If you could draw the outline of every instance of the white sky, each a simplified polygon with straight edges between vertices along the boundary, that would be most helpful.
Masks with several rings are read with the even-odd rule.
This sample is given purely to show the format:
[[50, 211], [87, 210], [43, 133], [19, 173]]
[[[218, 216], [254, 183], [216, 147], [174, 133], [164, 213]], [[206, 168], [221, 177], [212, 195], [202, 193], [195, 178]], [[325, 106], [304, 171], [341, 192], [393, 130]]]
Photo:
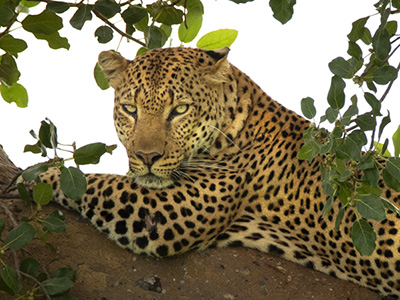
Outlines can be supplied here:
[[[258, 0], [244, 5], [238, 5], [227, 0], [210, 1], [204, 0], [205, 13], [199, 37], [210, 31], [225, 28], [237, 29], [239, 33], [238, 38], [232, 46], [229, 56], [230, 61], [251, 77], [272, 97], [290, 109], [300, 113], [300, 100], [306, 96], [314, 97], [321, 116], [327, 107], [326, 97], [332, 75], [328, 68], [328, 63], [339, 55], [347, 59], [347, 35], [350, 31], [352, 22], [362, 17], [375, 14], [373, 7], [375, 0], [319, 0], [297, 1], [293, 19], [283, 26], [273, 18], [267, 1]], [[12, 33], [15, 38], [23, 38], [28, 44], [28, 49], [19, 55], [17, 62], [21, 73], [20, 83], [25, 86], [29, 94], [29, 103], [28, 108], [21, 109], [0, 99], [0, 142], [16, 165], [24, 167], [37, 163], [41, 159], [40, 155], [23, 154], [24, 145], [36, 143], [28, 132], [32, 129], [38, 131], [41, 121], [47, 116], [57, 125], [60, 143], [69, 143], [76, 141], [78, 147], [93, 142], [103, 142], [107, 144], [118, 144], [118, 148], [112, 156], [105, 154], [98, 165], [82, 168], [86, 172], [96, 172], [124, 174], [128, 168], [127, 158], [123, 147], [119, 142], [114, 130], [112, 114], [113, 98], [113, 90], [102, 91], [98, 88], [93, 78], [93, 70], [99, 51], [117, 48], [120, 39], [118, 35], [108, 44], [99, 44], [94, 36], [95, 29], [102, 24], [97, 20], [86, 23], [82, 31], [75, 30], [68, 24], [74, 10], [70, 9], [65, 15], [64, 26], [60, 33], [69, 39], [71, 50], [51, 50], [45, 41], [38, 41], [30, 34], [20, 29]], [[384, 104], [385, 109], [391, 109], [392, 125], [387, 130], [387, 136], [391, 136], [398, 126], [400, 118], [396, 113], [398, 98], [400, 94], [400, 81], [398, 81]], [[126, 58], [133, 59], [139, 46], [132, 42], [128, 43], [124, 41], [119, 50]], [[179, 46], [180, 42], [177, 38], [172, 41], [172, 46]], [[350, 81], [346, 81], [348, 87], [354, 86]], [[349, 99], [352, 94], [349, 89], [347, 95]], [[196, 40], [188, 46], [195, 46]]]

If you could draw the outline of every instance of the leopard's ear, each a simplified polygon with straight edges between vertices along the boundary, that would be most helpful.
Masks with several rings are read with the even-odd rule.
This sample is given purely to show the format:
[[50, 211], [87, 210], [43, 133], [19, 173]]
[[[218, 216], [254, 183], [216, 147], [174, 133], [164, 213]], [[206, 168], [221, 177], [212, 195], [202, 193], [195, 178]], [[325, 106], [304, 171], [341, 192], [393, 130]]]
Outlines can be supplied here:
[[216, 84], [226, 82], [228, 81], [228, 75], [230, 67], [230, 63], [228, 61], [227, 57], [230, 50], [228, 47], [225, 47], [220, 49], [215, 50], [211, 50], [204, 52], [208, 55], [214, 60], [215, 60], [215, 64], [205, 69], [206, 74], [205, 78], [208, 83], [212, 83]]
[[110, 85], [115, 89], [122, 83], [124, 76], [124, 72], [126, 69], [129, 61], [124, 58], [120, 55], [113, 51], [104, 51], [99, 54], [98, 63], [101, 68], [105, 74], [107, 78]]

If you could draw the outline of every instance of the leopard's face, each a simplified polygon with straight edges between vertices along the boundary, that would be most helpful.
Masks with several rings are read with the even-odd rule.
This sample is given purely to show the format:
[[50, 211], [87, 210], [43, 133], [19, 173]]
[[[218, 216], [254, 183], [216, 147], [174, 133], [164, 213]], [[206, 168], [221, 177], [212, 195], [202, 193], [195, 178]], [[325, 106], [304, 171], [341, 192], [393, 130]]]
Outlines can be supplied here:
[[166, 53], [155, 50], [132, 61], [127, 61], [125, 69], [121, 71], [122, 78], [115, 90], [114, 120], [119, 139], [126, 148], [129, 159], [129, 167], [132, 174], [138, 184], [149, 188], [163, 188], [172, 185], [175, 179], [185, 175], [184, 169], [191, 167], [191, 162], [201, 153], [206, 152], [214, 143], [224, 123], [225, 111], [224, 98], [222, 89], [223, 81], [215, 81], [212, 85], [210, 75], [218, 60], [208, 55], [203, 51], [186, 51], [182, 49], [181, 53], [171, 52], [170, 57], [165, 58]]

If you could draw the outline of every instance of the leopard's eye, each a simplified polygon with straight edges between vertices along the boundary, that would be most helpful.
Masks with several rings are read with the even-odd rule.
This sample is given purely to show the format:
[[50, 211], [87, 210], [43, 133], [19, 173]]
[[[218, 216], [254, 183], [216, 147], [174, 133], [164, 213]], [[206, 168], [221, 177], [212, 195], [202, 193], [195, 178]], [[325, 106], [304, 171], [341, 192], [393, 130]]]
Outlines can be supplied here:
[[169, 122], [170, 121], [175, 117], [183, 114], [187, 112], [189, 108], [189, 105], [187, 104], [183, 104], [174, 108], [171, 112], [168, 118]]
[[133, 116], [136, 116], [137, 114], [137, 107], [133, 105], [126, 104], [122, 105], [122, 106], [125, 112]]

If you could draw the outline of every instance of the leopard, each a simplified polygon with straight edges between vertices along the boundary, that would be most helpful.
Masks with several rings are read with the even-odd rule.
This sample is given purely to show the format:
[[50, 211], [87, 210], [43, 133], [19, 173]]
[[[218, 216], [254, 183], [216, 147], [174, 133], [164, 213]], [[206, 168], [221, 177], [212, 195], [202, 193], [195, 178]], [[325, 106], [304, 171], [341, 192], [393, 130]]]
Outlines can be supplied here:
[[[129, 164], [129, 175], [101, 174], [86, 174], [87, 190], [80, 200], [70, 200], [60, 189], [60, 174], [52, 168], [42, 175], [42, 181], [53, 185], [53, 200], [68, 209], [75, 210], [120, 246], [134, 253], [163, 258], [209, 247], [243, 246], [274, 254], [302, 265], [366, 287], [388, 297], [398, 299], [400, 295], [400, 217], [389, 210], [384, 221], [369, 221], [377, 234], [376, 249], [370, 256], [363, 256], [355, 249], [351, 236], [351, 226], [357, 218], [353, 210], [346, 210], [339, 232], [335, 230], [335, 221], [341, 205], [339, 200], [324, 218], [322, 212], [328, 197], [323, 191], [320, 165], [324, 158], [317, 155], [312, 161], [298, 159], [298, 154], [304, 142], [303, 132], [312, 125], [309, 121], [272, 99], [249, 77], [228, 61], [229, 48], [211, 50], [178, 47], [151, 50], [129, 61], [115, 51], [105, 51], [99, 54], [98, 63], [115, 93], [113, 117], [117, 134], [127, 153]], [[398, 205], [400, 195], [380, 181], [383, 197]]]

